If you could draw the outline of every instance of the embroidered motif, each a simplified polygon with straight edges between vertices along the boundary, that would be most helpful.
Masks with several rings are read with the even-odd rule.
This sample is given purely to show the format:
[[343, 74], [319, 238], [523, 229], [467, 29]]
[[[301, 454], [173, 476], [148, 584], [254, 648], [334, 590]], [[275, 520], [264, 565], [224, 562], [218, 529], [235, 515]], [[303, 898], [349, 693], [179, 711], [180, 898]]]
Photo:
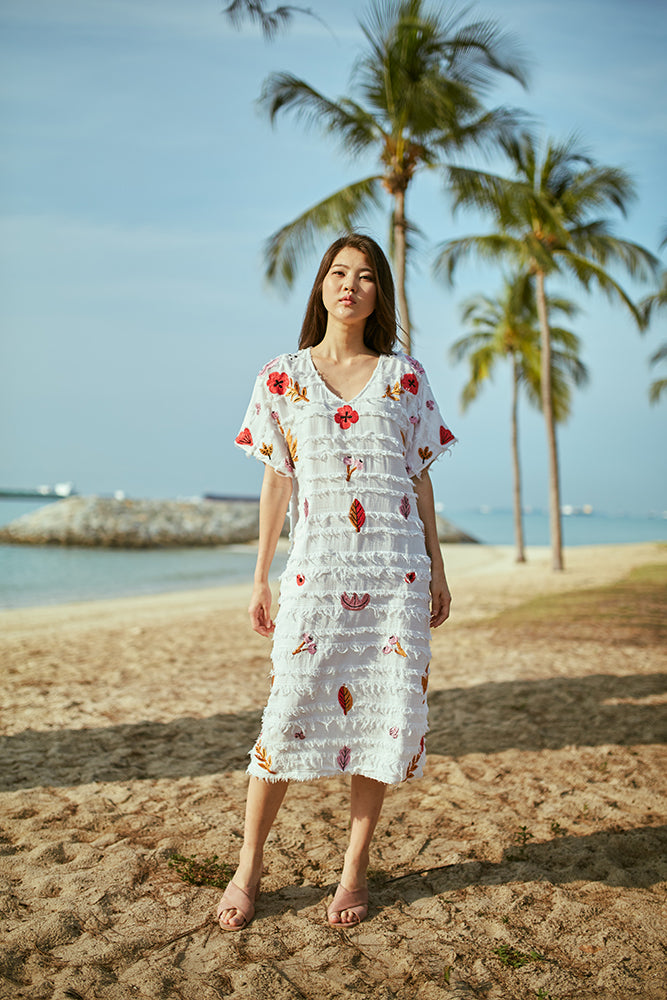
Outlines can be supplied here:
[[430, 458], [432, 457], [433, 453], [428, 447], [418, 448], [418, 453], [422, 461], [426, 462]]
[[399, 730], [398, 727], [394, 726], [389, 729], [389, 734], [393, 739], [397, 738], [399, 734]]
[[309, 503], [307, 498], [305, 498], [304, 501], [303, 506], [304, 514], [304, 518], [307, 518], [309, 514]]
[[249, 428], [243, 428], [237, 436], [235, 440], [236, 443], [241, 445], [248, 446], [252, 446], [253, 442], [252, 435]]
[[298, 647], [294, 650], [292, 656], [305, 650], [311, 654], [315, 654], [317, 647], [312, 635], [304, 633], [302, 637], [302, 641]]
[[350, 508], [349, 515], [349, 519], [358, 534], [366, 519], [366, 514], [364, 508], [358, 499], [354, 499]]
[[419, 381], [413, 373], [405, 373], [401, 378], [401, 386], [403, 390], [416, 396], [419, 388]]
[[337, 757], [337, 763], [339, 767], [344, 772], [350, 762], [351, 756], [351, 750], [348, 746], [343, 746], [340, 751]]
[[404, 580], [409, 584], [413, 583], [415, 581], [416, 577], [416, 573], [414, 572], [409, 572], [405, 574]]
[[309, 402], [307, 395], [307, 390], [305, 386], [301, 389], [297, 380], [290, 380], [290, 385], [287, 394], [288, 398], [297, 401]]
[[421, 375], [425, 375], [425, 370], [421, 364], [414, 358], [405, 354], [405, 357], [409, 364]]
[[425, 672], [421, 679], [423, 694], [427, 694], [426, 693], [428, 687], [429, 679], [429, 665], [427, 665]]
[[359, 420], [359, 415], [357, 411], [352, 408], [348, 403], [346, 405], [338, 408], [334, 417], [335, 421], [340, 425], [341, 429], [347, 429]]
[[305, 739], [305, 734], [302, 729], [297, 729], [294, 734], [294, 738], [302, 740]]
[[391, 384], [387, 384], [385, 392], [381, 398], [390, 398], [398, 401], [405, 390], [401, 386], [399, 380], [396, 380], [392, 388]]
[[271, 458], [273, 451], [273, 444], [268, 444], [265, 442], [263, 442], [260, 448], [260, 454], [267, 456], [269, 458]]
[[338, 694], [338, 701], [343, 711], [346, 716], [353, 706], [353, 699], [351, 694], [347, 687], [344, 685], [340, 687]]
[[389, 654], [394, 652], [403, 657], [407, 657], [407, 653], [403, 650], [397, 637], [395, 636], [391, 636], [388, 641], [387, 645], [383, 647], [382, 652], [384, 654]]
[[292, 433], [289, 427], [287, 431], [284, 435], [291, 462], [291, 468], [294, 468], [294, 464], [298, 461], [297, 448], [297, 439], [292, 437]]
[[296, 578], [296, 582], [298, 586], [302, 586], [305, 582], [305, 576], [301, 574], [297, 574]]
[[454, 435], [447, 427], [440, 425], [440, 444], [444, 445], [454, 440]]
[[351, 596], [344, 592], [340, 598], [342, 606], [348, 610], [361, 610], [367, 607], [371, 599], [370, 594], [366, 593], [360, 596], [355, 591]]
[[409, 499], [407, 495], [404, 495], [399, 506], [399, 511], [403, 517], [407, 520], [411, 511], [411, 507]]
[[432, 410], [434, 410], [435, 406], [435, 402], [430, 399], [426, 401], [426, 405], [427, 409]]
[[291, 382], [289, 375], [285, 372], [274, 372], [269, 375], [266, 383], [270, 392], [279, 395], [285, 395]]
[[364, 463], [363, 459], [354, 458], [348, 455], [343, 458], [343, 463], [346, 468], [346, 482], [349, 482], [353, 473], [358, 470], [363, 470]]
[[268, 755], [262, 745], [258, 742], [255, 748], [254, 755], [257, 762], [260, 767], [272, 774], [277, 773], [272, 768], [272, 761], [270, 755]]

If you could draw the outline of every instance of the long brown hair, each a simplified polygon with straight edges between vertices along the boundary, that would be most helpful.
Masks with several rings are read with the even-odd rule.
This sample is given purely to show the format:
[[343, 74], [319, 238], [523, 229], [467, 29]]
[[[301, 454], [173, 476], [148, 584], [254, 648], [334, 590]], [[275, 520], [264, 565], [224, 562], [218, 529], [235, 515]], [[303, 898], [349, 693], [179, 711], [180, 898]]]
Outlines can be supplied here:
[[299, 349], [315, 346], [323, 340], [327, 323], [327, 314], [322, 297], [322, 287], [324, 279], [329, 271], [337, 254], [343, 249], [349, 247], [362, 252], [367, 258], [376, 286], [376, 300], [374, 312], [367, 318], [364, 330], [364, 344], [378, 354], [391, 354], [397, 339], [397, 326], [394, 284], [389, 263], [380, 246], [370, 237], [364, 234], [351, 232], [334, 241], [323, 256], [307, 303], [299, 341]]

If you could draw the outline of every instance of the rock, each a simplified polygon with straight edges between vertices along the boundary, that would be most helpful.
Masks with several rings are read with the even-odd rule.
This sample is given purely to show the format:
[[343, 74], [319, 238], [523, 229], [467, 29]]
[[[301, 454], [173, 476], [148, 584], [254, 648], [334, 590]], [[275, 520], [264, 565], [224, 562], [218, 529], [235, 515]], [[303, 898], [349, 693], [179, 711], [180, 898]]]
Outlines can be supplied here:
[[[189, 501], [125, 499], [75, 496], [48, 504], [0, 529], [0, 543], [121, 548], [148, 548], [212, 546], [253, 541], [259, 536], [259, 502], [251, 500], [193, 500]], [[445, 519], [438, 516], [438, 537], [443, 542], [477, 542]]]
[[213, 501], [135, 500], [76, 496], [49, 504], [12, 522], [0, 530], [0, 542], [20, 544], [40, 544], [126, 548], [147, 548], [221, 545], [246, 542], [257, 538], [259, 526], [259, 504], [252, 501]]
[[461, 530], [449, 520], [439, 515], [436, 515], [436, 523], [438, 534], [438, 538], [441, 543], [466, 543], [479, 544], [479, 540]]

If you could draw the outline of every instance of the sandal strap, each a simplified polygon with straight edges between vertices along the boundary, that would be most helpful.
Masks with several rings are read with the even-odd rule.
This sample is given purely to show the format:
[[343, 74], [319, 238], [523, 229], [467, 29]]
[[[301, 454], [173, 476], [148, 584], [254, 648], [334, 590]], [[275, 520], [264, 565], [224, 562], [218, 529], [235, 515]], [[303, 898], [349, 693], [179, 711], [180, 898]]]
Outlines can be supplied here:
[[[356, 890], [348, 890], [341, 884], [338, 885], [334, 898], [327, 911], [329, 916], [339, 913], [344, 910], [354, 910], [360, 922], [366, 916], [368, 907], [368, 887], [364, 887]], [[356, 912], [365, 908], [366, 912], [362, 913]]]
[[[218, 905], [217, 912], [217, 918], [219, 922], [221, 915], [226, 909], [236, 909], [243, 917], [246, 925], [252, 920], [255, 912], [255, 907], [254, 902], [245, 891], [230, 881]], [[242, 925], [235, 926], [229, 925], [231, 929], [239, 929]]]

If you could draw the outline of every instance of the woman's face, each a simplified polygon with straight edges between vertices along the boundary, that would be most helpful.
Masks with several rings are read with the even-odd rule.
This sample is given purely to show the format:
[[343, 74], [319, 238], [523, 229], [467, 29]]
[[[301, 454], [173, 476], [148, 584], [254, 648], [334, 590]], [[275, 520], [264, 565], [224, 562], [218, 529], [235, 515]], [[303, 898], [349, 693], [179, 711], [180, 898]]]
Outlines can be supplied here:
[[336, 254], [322, 285], [322, 298], [326, 310], [331, 316], [344, 322], [354, 322], [365, 321], [374, 311], [376, 300], [376, 286], [372, 270], [365, 254], [353, 247], [345, 247]]

